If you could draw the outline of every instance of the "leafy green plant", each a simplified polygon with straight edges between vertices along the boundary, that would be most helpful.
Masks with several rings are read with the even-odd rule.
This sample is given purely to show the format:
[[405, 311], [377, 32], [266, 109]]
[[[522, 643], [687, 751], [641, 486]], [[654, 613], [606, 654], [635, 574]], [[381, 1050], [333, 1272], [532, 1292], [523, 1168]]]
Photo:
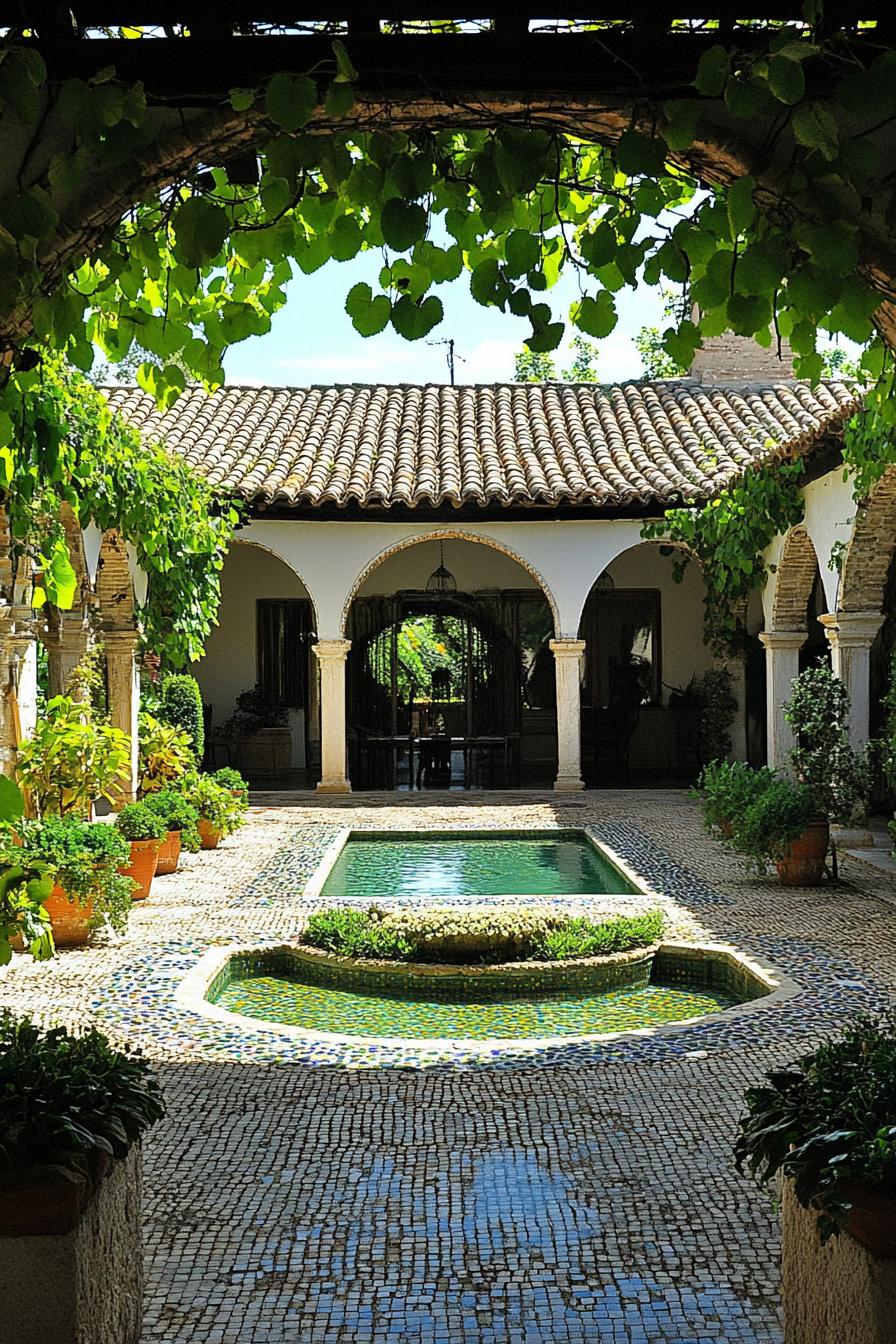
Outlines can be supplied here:
[[168, 674], [162, 681], [159, 695], [160, 717], [169, 725], [184, 732], [197, 761], [202, 762], [205, 746], [204, 716], [202, 698], [199, 686], [194, 677], [184, 674]]
[[735, 818], [743, 816], [750, 805], [774, 778], [774, 772], [766, 767], [754, 769], [744, 762], [737, 761], [713, 760], [703, 767], [696, 784], [694, 794], [702, 803], [706, 828], [712, 833], [725, 832], [732, 828]]
[[115, 822], [116, 828], [127, 841], [140, 841], [162, 839], [166, 833], [166, 829], [160, 817], [145, 802], [136, 802], [127, 805], [120, 809]]
[[32, 737], [19, 744], [16, 771], [21, 783], [28, 791], [38, 816], [71, 814], [81, 816], [89, 815], [91, 803], [98, 797], [113, 801], [116, 792], [129, 783], [131, 751], [129, 737], [119, 729], [94, 721], [90, 708], [61, 695], [48, 701], [45, 714], [35, 727]]
[[780, 1173], [793, 1181], [796, 1198], [805, 1207], [819, 1212], [823, 1240], [844, 1228], [851, 1207], [849, 1186], [855, 1185], [896, 1197], [896, 1016], [891, 1013], [879, 1019], [863, 1018], [850, 1025], [840, 1039], [825, 1042], [790, 1065], [768, 1072], [766, 1084], [750, 1087], [746, 1093], [746, 1113], [741, 1120], [735, 1150], [738, 1170], [746, 1170], [764, 1184]]
[[251, 736], [266, 729], [284, 727], [288, 722], [288, 711], [269, 698], [259, 685], [252, 689], [241, 692], [236, 698], [234, 714], [224, 725], [223, 730], [226, 736], [237, 738]]
[[609, 955], [648, 946], [659, 941], [663, 933], [665, 920], [661, 911], [652, 910], [640, 915], [630, 916], [618, 916], [599, 921], [593, 921], [586, 918], [572, 918], [560, 927], [549, 931], [539, 940], [535, 941], [533, 956], [540, 960], [561, 960]]
[[813, 795], [817, 810], [833, 821], [846, 824], [866, 818], [870, 783], [870, 772], [867, 756], [856, 752], [850, 747], [846, 725], [849, 709], [849, 695], [844, 685], [833, 673], [826, 661], [820, 660], [818, 664], [807, 669], [794, 679], [790, 698], [783, 707], [784, 717], [794, 730], [797, 743], [790, 757], [795, 773]]
[[59, 817], [50, 815], [40, 819], [23, 819], [16, 824], [16, 834], [4, 837], [2, 861], [42, 865], [71, 901], [92, 903], [91, 927], [99, 927], [107, 917], [113, 928], [122, 929], [126, 924], [131, 907], [132, 880], [119, 873], [120, 867], [129, 863], [130, 851], [127, 842], [114, 826], [103, 823], [87, 823], [72, 815]]
[[187, 733], [159, 720], [144, 711], [139, 718], [139, 787], [142, 794], [147, 795], [169, 786], [195, 765], [195, 759]]
[[731, 671], [726, 667], [708, 669], [697, 682], [696, 693], [701, 711], [699, 736], [701, 757], [704, 762], [717, 761], [728, 756], [732, 750], [730, 730], [739, 703], [733, 692]]
[[656, 910], [633, 916], [617, 916], [598, 922], [563, 915], [555, 911], [529, 908], [469, 908], [460, 910], [436, 908], [423, 911], [388, 911], [374, 905], [365, 911], [339, 907], [312, 914], [301, 937], [307, 944], [338, 955], [431, 963], [473, 964], [599, 956], [656, 943], [663, 931], [663, 915]]
[[732, 844], [743, 856], [747, 870], [761, 876], [766, 873], [769, 862], [777, 862], [784, 858], [790, 845], [804, 833], [809, 823], [818, 816], [818, 808], [814, 793], [804, 785], [796, 784], [785, 778], [772, 775], [757, 792], [744, 811], [732, 819], [733, 829]]
[[198, 852], [201, 843], [197, 825], [199, 814], [197, 810], [184, 795], [175, 788], [167, 787], [148, 795], [144, 800], [145, 806], [160, 819], [166, 831], [180, 831], [182, 847], [189, 852]]
[[12, 826], [20, 822], [24, 813], [24, 800], [20, 791], [13, 781], [5, 776], [0, 776], [0, 889], [0, 966], [7, 964], [12, 956], [12, 940], [17, 936], [22, 938], [25, 948], [35, 960], [44, 960], [53, 955], [54, 945], [48, 916], [43, 904], [51, 893], [53, 885], [52, 873], [44, 863], [24, 861], [20, 855], [11, 854], [14, 838]]
[[0, 1016], [0, 1164], [8, 1171], [43, 1163], [72, 1163], [101, 1154], [122, 1159], [130, 1147], [166, 1113], [159, 1086], [147, 1063], [134, 1053], [115, 1050], [104, 1036], [94, 1030], [76, 1034], [64, 1028], [43, 1030], [27, 1018], [17, 1018], [5, 1010]]
[[186, 773], [175, 785], [196, 811], [200, 819], [204, 819], [211, 828], [227, 836], [244, 824], [244, 807], [229, 789], [218, 783], [209, 775], [193, 771]]
[[244, 811], [248, 808], [249, 785], [240, 772], [231, 767], [223, 767], [212, 773], [211, 778], [222, 787], [227, 789], [238, 795]]

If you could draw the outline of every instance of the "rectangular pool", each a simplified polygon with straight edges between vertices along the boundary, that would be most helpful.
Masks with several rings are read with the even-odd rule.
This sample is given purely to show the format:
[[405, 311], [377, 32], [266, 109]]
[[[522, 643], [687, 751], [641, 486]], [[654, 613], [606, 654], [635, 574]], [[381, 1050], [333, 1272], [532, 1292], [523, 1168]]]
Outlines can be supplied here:
[[583, 831], [504, 833], [497, 835], [450, 833], [351, 833], [322, 885], [321, 895], [332, 898], [359, 897], [374, 899], [404, 895], [444, 897], [503, 895], [539, 895], [632, 894], [639, 890]]

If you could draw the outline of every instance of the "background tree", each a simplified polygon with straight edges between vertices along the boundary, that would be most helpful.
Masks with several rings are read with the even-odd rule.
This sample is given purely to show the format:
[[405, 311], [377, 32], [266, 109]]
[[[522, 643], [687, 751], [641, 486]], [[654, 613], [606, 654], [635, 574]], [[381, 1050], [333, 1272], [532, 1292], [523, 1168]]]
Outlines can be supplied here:
[[599, 381], [597, 371], [598, 349], [594, 343], [581, 336], [575, 336], [571, 344], [572, 363], [558, 374], [555, 360], [550, 354], [537, 354], [525, 348], [514, 355], [513, 381], [529, 383], [556, 382], [590, 383]]

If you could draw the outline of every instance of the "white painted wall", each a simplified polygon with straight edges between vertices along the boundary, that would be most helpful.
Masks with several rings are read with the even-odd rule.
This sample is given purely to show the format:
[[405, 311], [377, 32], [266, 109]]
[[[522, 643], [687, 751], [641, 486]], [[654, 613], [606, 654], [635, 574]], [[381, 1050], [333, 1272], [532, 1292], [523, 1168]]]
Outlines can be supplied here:
[[[284, 563], [258, 546], [236, 542], [227, 557], [222, 572], [222, 598], [218, 624], [206, 643], [205, 654], [194, 670], [205, 701], [213, 706], [213, 728], [220, 727], [234, 711], [236, 695], [256, 684], [256, 623], [255, 604], [258, 597], [295, 599], [308, 597], [308, 593], [299, 579]], [[292, 723], [294, 746], [297, 753], [304, 739], [303, 715], [299, 712]]]
[[[516, 561], [499, 551], [471, 542], [452, 538], [443, 543], [445, 567], [455, 576], [458, 591], [470, 593], [498, 589], [524, 589], [537, 590], [539, 586], [535, 578]], [[358, 595], [383, 595], [405, 590], [423, 590], [429, 577], [439, 564], [439, 541], [425, 541], [397, 552], [377, 566], [361, 585]]]
[[703, 600], [705, 589], [700, 567], [695, 561], [688, 565], [681, 583], [676, 583], [673, 577], [673, 558], [660, 555], [659, 546], [645, 543], [619, 556], [608, 568], [617, 591], [627, 588], [659, 589], [661, 606], [661, 646], [663, 693], [664, 704], [668, 697], [668, 687], [685, 688], [695, 674], [699, 676], [716, 662], [703, 641]]

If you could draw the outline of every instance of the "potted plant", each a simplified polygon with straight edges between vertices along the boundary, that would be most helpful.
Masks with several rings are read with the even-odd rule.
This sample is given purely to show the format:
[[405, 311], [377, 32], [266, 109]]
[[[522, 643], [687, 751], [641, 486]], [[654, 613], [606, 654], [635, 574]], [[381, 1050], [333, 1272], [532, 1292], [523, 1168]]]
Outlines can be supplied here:
[[225, 737], [234, 742], [241, 768], [249, 776], [279, 776], [288, 774], [291, 762], [292, 741], [287, 711], [267, 697], [260, 687], [249, 689], [237, 695], [235, 712], [222, 730]]
[[244, 810], [248, 810], [249, 788], [248, 783], [240, 773], [231, 767], [223, 767], [213, 772], [211, 777], [216, 783], [229, 790], [235, 797], [241, 801]]
[[32, 735], [18, 745], [16, 771], [19, 781], [30, 797], [32, 809], [39, 817], [70, 814], [86, 818], [90, 816], [93, 801], [101, 797], [111, 801], [129, 783], [131, 743], [127, 734], [107, 724], [95, 721], [90, 708], [63, 695], [50, 700]]
[[183, 776], [179, 784], [181, 791], [198, 813], [198, 828], [202, 850], [216, 849], [222, 837], [230, 834], [243, 824], [243, 807], [230, 790], [217, 783], [210, 776], [196, 772], [190, 772]]
[[773, 772], [766, 767], [756, 771], [742, 761], [713, 760], [703, 767], [693, 793], [701, 800], [706, 829], [727, 839], [732, 837], [734, 819], [743, 815], [747, 808], [772, 778]]
[[770, 861], [775, 864], [780, 884], [796, 886], [817, 885], [823, 874], [829, 839], [828, 825], [825, 818], [819, 817], [815, 796], [807, 786], [770, 773], [742, 813], [734, 817], [731, 843], [744, 857], [747, 870], [763, 876]]
[[195, 768], [195, 759], [187, 733], [159, 720], [150, 714], [142, 712], [139, 721], [139, 793], [144, 796], [168, 787], [189, 769]]
[[149, 896], [161, 844], [166, 835], [166, 829], [160, 817], [143, 802], [127, 804], [119, 811], [115, 825], [130, 846], [130, 861], [120, 870], [124, 875], [131, 878], [135, 885], [131, 899], [142, 900]]
[[871, 773], [867, 755], [856, 752], [850, 745], [846, 726], [850, 702], [847, 690], [825, 661], [821, 661], [794, 678], [790, 700], [784, 705], [784, 716], [794, 730], [796, 745], [790, 756], [795, 776], [813, 793], [818, 813], [832, 823], [848, 826], [866, 822]]
[[[0, 1014], [0, 1319], [4, 1338], [23, 1344], [68, 1344], [75, 1339], [137, 1344], [141, 1334], [142, 1272], [140, 1191], [141, 1187], [140, 1137], [165, 1114], [158, 1083], [143, 1059], [115, 1050], [97, 1031], [42, 1030], [30, 1021]], [[41, 1292], [28, 1288], [42, 1283]]]
[[763, 1084], [749, 1088], [735, 1146], [737, 1166], [764, 1184], [777, 1177], [782, 1183], [782, 1254], [786, 1335], [795, 1340], [892, 1340], [896, 1305], [892, 1296], [893, 1266], [879, 1263], [896, 1258], [896, 1014], [877, 1019], [862, 1018], [850, 1025], [840, 1039], [824, 1042], [790, 1065], [771, 1071]]
[[[0, 858], [0, 967], [9, 963], [13, 950], [26, 950], [38, 961], [53, 956], [54, 947], [49, 919], [43, 904], [53, 889], [53, 878], [45, 864], [24, 861], [17, 851], [8, 861]], [[21, 792], [11, 779], [0, 774], [0, 849], [5, 853], [11, 850], [18, 834], [11, 829], [24, 815], [24, 801]]]
[[93, 930], [108, 920], [114, 929], [122, 929], [126, 923], [131, 904], [132, 881], [119, 871], [130, 855], [127, 843], [113, 826], [103, 823], [89, 823], [71, 815], [63, 817], [49, 816], [40, 819], [24, 819], [17, 824], [15, 835], [8, 835], [3, 848], [2, 861], [44, 865], [55, 883], [43, 904], [50, 921], [56, 946], [78, 946], [87, 942]]
[[730, 728], [739, 705], [733, 691], [731, 671], [726, 667], [709, 668], [696, 684], [695, 691], [700, 708], [699, 741], [701, 759], [706, 763], [723, 761], [732, 751]]
[[156, 868], [156, 875], [171, 874], [177, 870], [182, 849], [196, 853], [200, 847], [200, 838], [197, 825], [199, 817], [197, 810], [181, 792], [169, 787], [150, 794], [144, 800], [145, 804], [161, 821], [165, 829], [165, 836], [159, 851]]

